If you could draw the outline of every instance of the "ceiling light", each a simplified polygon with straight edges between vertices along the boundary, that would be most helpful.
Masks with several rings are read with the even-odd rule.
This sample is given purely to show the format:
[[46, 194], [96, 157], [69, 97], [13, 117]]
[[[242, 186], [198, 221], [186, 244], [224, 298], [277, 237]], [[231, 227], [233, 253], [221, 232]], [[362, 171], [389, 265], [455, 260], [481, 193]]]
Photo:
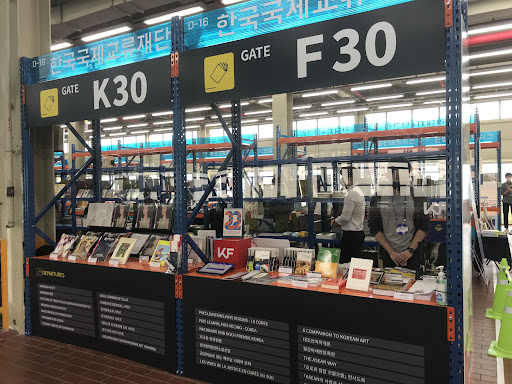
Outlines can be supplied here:
[[144, 118], [146, 116], [143, 114], [139, 115], [134, 115], [121, 118], [124, 120], [128, 120]]
[[492, 32], [501, 31], [505, 30], [512, 29], [512, 23], [508, 23], [508, 24], [495, 25], [487, 26], [488, 27], [475, 28], [468, 31], [468, 35], [475, 35], [487, 33]]
[[422, 92], [418, 92], [414, 95], [419, 96], [424, 96], [428, 95], [439, 94], [446, 93], [446, 89], [442, 89], [440, 90], [426, 91]]
[[67, 125], [60, 125], [60, 128], [67, 128]]
[[491, 94], [475, 96], [474, 99], [483, 99], [501, 97], [507, 97], [512, 96], [512, 93], [494, 93], [496, 94]]
[[113, 133], [108, 136], [119, 136], [126, 135], [126, 132], [122, 132], [120, 133]]
[[369, 109], [369, 108], [364, 107], [362, 108], [358, 108], [343, 110], [338, 110], [337, 113], [350, 113], [354, 112], [365, 111]]
[[117, 118], [109, 118], [111, 119], [105, 119], [99, 121], [102, 123], [107, 123], [117, 121]]
[[148, 130], [143, 130], [139, 131], [135, 131], [129, 132], [132, 134], [142, 134], [147, 133], [150, 131]]
[[130, 31], [132, 27], [124, 26], [122, 27], [116, 28], [111, 30], [105, 31], [91, 35], [82, 37], [83, 42], [89, 42], [97, 40], [116, 35], [126, 32]]
[[149, 19], [144, 21], [145, 24], [150, 25], [160, 23], [171, 20], [172, 18], [177, 16], [182, 17], [186, 16], [203, 11], [205, 9], [204, 8], [200, 6], [196, 6], [194, 7], [193, 7], [174, 12]]
[[185, 119], [186, 122], [191, 121], [200, 121], [206, 119], [203, 117], [197, 117], [193, 118], [189, 118]]
[[382, 109], [397, 108], [412, 106], [414, 104], [412, 103], [402, 103], [404, 104], [399, 104], [387, 105], [379, 106], [378, 109]]
[[338, 92], [338, 90], [334, 89], [331, 90], [319, 91], [307, 93], [302, 94], [302, 97], [312, 97], [326, 95], [333, 94], [337, 94]]
[[329, 113], [327, 112], [317, 112], [313, 113], [303, 114], [299, 115], [299, 117], [310, 117], [315, 116], [326, 115]]
[[502, 83], [498, 83], [488, 84], [478, 85], [472, 86], [472, 89], [481, 89], [488, 88], [503, 87], [512, 86], [512, 82], [500, 82]]
[[155, 117], [159, 116], [172, 115], [173, 113], [173, 111], [166, 111], [164, 112], [152, 113], [152, 116]]
[[185, 128], [189, 129], [200, 128], [200, 126], [198, 125], [190, 125], [192, 126], [188, 126]]
[[103, 131], [108, 131], [121, 129], [124, 127], [120, 126], [117, 126], [113, 127], [103, 128]]
[[95, 136], [89, 136], [89, 139], [91, 139]]
[[[223, 119], [231, 119], [231, 115], [227, 114], [223, 115], [221, 115]], [[218, 116], [216, 115], [212, 115], [211, 118], [214, 119], [218, 119]]]
[[272, 98], [265, 98], [263, 99], [257, 100], [258, 103], [272, 103]]
[[161, 129], [155, 129], [154, 132], [159, 132], [170, 131], [174, 128], [165, 128]]
[[257, 111], [245, 112], [244, 115], [254, 115], [259, 114], [272, 113], [272, 110], [259, 110], [261, 111]]
[[172, 124], [173, 122], [173, 120], [165, 120], [167, 121], [163, 121], [153, 122], [153, 125], [159, 125], [168, 124]]
[[273, 117], [269, 117], [271, 118], [265, 118], [265, 121], [273, 121]]
[[484, 70], [474, 71], [469, 74], [469, 76], [473, 77], [474, 76], [482, 76], [487, 75], [504, 73], [508, 72], [512, 72], [512, 67], [508, 67], [506, 68], [494, 69]]
[[422, 104], [433, 104], [444, 103], [447, 101], [445, 100], [435, 100], [431, 101], [427, 101]]
[[204, 111], [208, 111], [212, 108], [208, 106], [209, 107], [205, 107], [189, 108], [184, 111], [187, 113], [188, 113]]
[[466, 60], [471, 60], [481, 58], [497, 56], [512, 54], [512, 49], [502, 49], [504, 50], [489, 51], [480, 53], [472, 54], [474, 55], [469, 55]]
[[[231, 104], [224, 104], [217, 106], [220, 108], [231, 108]], [[249, 102], [241, 102], [240, 104], [241, 106], [245, 106], [249, 105]]]
[[132, 128], [143, 127], [149, 125], [146, 123], [139, 123], [141, 124], [136, 124], [128, 125], [127, 128]]
[[60, 50], [71, 47], [73, 45], [68, 42], [62, 42], [64, 43], [59, 43], [51, 46], [51, 51], [55, 51]]
[[88, 133], [92, 132], [92, 130], [86, 130], [83, 132]]
[[86, 125], [91, 125], [91, 121], [86, 121]]
[[323, 103], [321, 105], [322, 107], [333, 106], [340, 105], [351, 104], [355, 103], [355, 100], [347, 100], [345, 101], [339, 101], [335, 102]]
[[447, 79], [446, 78], [443, 74], [442, 76], [430, 77], [423, 78], [419, 78], [412, 80], [407, 81], [406, 84], [409, 85], [419, 84], [424, 83], [441, 81], [445, 81]]
[[402, 94], [398, 95], [393, 95], [377, 97], [367, 98], [366, 101], [368, 102], [384, 100], [393, 99], [403, 98], [405, 96]]
[[257, 122], [260, 120], [258, 119], [250, 119], [246, 120], [242, 120], [241, 123], [244, 124], [252, 123]]
[[227, 5], [229, 5], [234, 4], [245, 0], [221, 0], [222, 4]]
[[375, 84], [365, 85], [353, 87], [350, 88], [351, 91], [357, 91], [375, 89], [391, 87], [392, 85], [392, 83], [381, 83], [379, 84]]
[[222, 124], [220, 123], [211, 123], [209, 124], [205, 124], [205, 127], [209, 127], [222, 126]]
[[296, 110], [308, 109], [312, 107], [312, 105], [302, 105], [298, 106], [295, 106], [291, 109]]

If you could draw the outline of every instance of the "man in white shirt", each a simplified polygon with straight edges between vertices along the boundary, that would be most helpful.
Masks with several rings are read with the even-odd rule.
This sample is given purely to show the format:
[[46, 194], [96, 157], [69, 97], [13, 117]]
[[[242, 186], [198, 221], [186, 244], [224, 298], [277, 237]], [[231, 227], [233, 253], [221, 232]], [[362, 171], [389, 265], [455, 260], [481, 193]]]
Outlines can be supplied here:
[[354, 168], [348, 168], [347, 187], [348, 191], [344, 201], [342, 214], [334, 220], [341, 228], [343, 232], [340, 246], [341, 250], [341, 258], [340, 263], [350, 262], [352, 257], [360, 257], [361, 249], [364, 242], [365, 236], [363, 229], [363, 224], [365, 216], [365, 196], [359, 187], [353, 185], [353, 177], [352, 173]]

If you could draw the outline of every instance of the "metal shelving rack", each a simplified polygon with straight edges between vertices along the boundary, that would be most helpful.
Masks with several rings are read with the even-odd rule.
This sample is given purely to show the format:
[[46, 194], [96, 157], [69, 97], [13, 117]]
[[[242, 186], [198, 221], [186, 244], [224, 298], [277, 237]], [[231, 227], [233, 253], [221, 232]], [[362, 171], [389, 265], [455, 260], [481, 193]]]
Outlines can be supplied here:
[[[467, 1], [446, 1], [446, 94], [447, 115], [445, 132], [447, 139], [445, 152], [434, 152], [429, 155], [445, 155], [447, 174], [447, 218], [447, 260], [448, 294], [450, 323], [455, 335], [450, 344], [450, 384], [464, 382], [465, 340], [465, 318], [470, 315], [464, 311], [468, 283], [462, 280], [468, 277], [467, 268], [471, 268], [471, 254], [463, 255], [464, 243], [469, 240], [464, 230], [470, 222], [463, 190], [470, 181], [462, 168], [469, 163], [466, 156], [469, 142], [469, 125], [462, 122], [463, 87], [463, 76], [467, 65], [462, 59], [465, 54], [463, 40], [467, 30]], [[176, 279], [177, 288], [181, 283], [181, 275], [187, 272], [188, 244], [199, 254], [196, 244], [187, 235], [188, 228], [211, 192], [217, 176], [210, 181], [201, 199], [189, 217], [187, 212], [186, 197], [187, 186], [186, 181], [187, 148], [185, 134], [184, 108], [180, 105], [179, 54], [184, 51], [184, 35], [183, 20], [174, 17], [171, 21], [172, 36], [171, 63], [172, 92], [168, 99], [174, 101], [173, 155], [175, 186], [175, 233], [184, 239]], [[35, 255], [35, 236], [39, 235], [51, 245], [55, 242], [35, 226], [41, 218], [86, 171], [93, 164], [94, 184], [94, 201], [101, 201], [101, 167], [100, 120], [92, 120], [93, 140], [91, 149], [86, 146], [91, 155], [82, 167], [72, 174], [66, 186], [36, 216], [34, 204], [32, 133], [25, 119], [24, 87], [32, 83], [29, 58], [21, 58], [20, 62], [22, 93], [21, 115], [23, 138], [24, 219], [24, 251], [27, 259]], [[241, 177], [242, 169], [240, 118], [241, 113], [240, 102], [235, 100], [232, 104], [232, 135], [223, 119], [219, 119], [232, 143], [230, 153], [219, 168], [224, 170], [233, 157], [232, 165], [235, 170], [234, 207], [240, 206], [242, 201]], [[183, 304], [180, 289], [176, 289], [176, 313], [178, 365], [178, 373], [183, 373]], [[26, 333], [31, 335], [30, 300], [29, 279], [25, 279]], [[309, 173], [315, 163], [330, 159], [303, 159], [277, 160], [272, 164], [287, 164], [291, 161], [305, 163]], [[358, 161], [394, 158], [393, 154], [370, 154], [370, 147], [363, 156], [356, 157]], [[310, 183], [308, 201], [311, 209], [313, 201], [312, 187]], [[425, 153], [406, 155], [411, 158], [425, 156]], [[331, 161], [346, 161], [352, 158], [332, 158]], [[254, 160], [253, 165], [266, 165], [262, 161]], [[364, 135], [374, 134], [365, 130]]]

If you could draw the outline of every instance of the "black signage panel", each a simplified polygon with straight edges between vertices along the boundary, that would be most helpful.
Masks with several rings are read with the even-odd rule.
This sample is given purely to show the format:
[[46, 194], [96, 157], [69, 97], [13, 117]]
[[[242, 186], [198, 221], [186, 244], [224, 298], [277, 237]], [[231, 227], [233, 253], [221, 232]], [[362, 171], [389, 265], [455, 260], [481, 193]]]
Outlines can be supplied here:
[[26, 89], [26, 113], [27, 125], [30, 127], [59, 124], [75, 121], [117, 117], [132, 114], [171, 110], [171, 88], [170, 61], [169, 57], [162, 57], [127, 65], [58, 80], [28, 85]]
[[341, 295], [282, 287], [266, 286], [191, 276], [183, 276], [184, 330], [184, 375], [213, 383], [296, 383], [439, 384], [447, 384], [449, 379], [449, 344], [447, 340], [446, 308], [411, 303]]
[[32, 331], [34, 335], [78, 345], [114, 354], [173, 372], [176, 372], [176, 338], [174, 284], [174, 276], [170, 274], [47, 260], [32, 258], [29, 263], [30, 271], [31, 309]]
[[410, 2], [381, 9], [259, 36], [230, 43], [186, 52], [180, 54], [180, 91], [182, 106], [187, 106], [318, 88], [440, 71], [445, 71], [445, 49], [444, 5], [442, 1], [415, 0]]

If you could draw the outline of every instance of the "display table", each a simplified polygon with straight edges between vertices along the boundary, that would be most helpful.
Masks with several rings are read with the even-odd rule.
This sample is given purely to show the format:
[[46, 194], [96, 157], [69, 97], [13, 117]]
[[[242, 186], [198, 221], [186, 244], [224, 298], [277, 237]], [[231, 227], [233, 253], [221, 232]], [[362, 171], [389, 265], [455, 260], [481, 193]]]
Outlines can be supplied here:
[[190, 273], [183, 276], [184, 374], [189, 377], [215, 383], [309, 383], [424, 384], [448, 384], [449, 346], [447, 335], [447, 309], [432, 302], [407, 302], [344, 289], [338, 294], [322, 288], [302, 289], [235, 281], [224, 281], [217, 277]]
[[31, 307], [27, 316], [31, 316], [32, 331], [33, 335], [94, 349], [123, 357], [172, 372], [176, 372], [176, 341], [174, 275], [164, 273], [165, 268], [154, 268], [136, 261], [110, 268], [108, 263], [89, 264], [85, 261], [70, 262], [62, 260], [50, 260], [49, 256], [29, 258], [29, 272]]

